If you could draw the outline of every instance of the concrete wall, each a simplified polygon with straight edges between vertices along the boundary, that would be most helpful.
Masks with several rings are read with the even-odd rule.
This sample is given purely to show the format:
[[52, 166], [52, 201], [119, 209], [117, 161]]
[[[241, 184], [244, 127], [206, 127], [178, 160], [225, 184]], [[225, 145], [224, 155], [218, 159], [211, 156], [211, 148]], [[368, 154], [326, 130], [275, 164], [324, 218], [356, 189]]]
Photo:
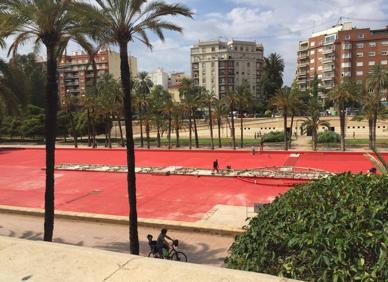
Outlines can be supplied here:
[[253, 281], [272, 282], [286, 282], [297, 281], [269, 275], [225, 269], [207, 266], [149, 258], [82, 247], [38, 241], [33, 241], [4, 237], [0, 237], [0, 281], [81, 281], [85, 282], [90, 281], [132, 281], [136, 282], [147, 281], [189, 282], [194, 281], [234, 281], [249, 282]]

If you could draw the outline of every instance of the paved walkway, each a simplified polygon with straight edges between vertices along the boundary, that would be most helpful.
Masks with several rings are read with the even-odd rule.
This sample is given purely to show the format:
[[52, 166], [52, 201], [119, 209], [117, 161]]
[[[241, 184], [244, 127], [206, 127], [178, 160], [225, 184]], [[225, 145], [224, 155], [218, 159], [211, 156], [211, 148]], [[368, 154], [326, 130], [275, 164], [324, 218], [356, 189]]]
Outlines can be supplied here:
[[[84, 246], [119, 252], [128, 253], [129, 244], [128, 241], [128, 226], [123, 225], [100, 223], [55, 219], [54, 240], [55, 242], [80, 246]], [[179, 240], [180, 244], [179, 248], [187, 254], [189, 262], [217, 266], [222, 266], [228, 250], [234, 239], [234, 237], [213, 235], [192, 232], [170, 231], [168, 235]], [[31, 216], [4, 214], [0, 213], [0, 236], [4, 236], [20, 238], [32, 240], [42, 240], [43, 232], [43, 219], [35, 216]], [[155, 238], [159, 234], [160, 230], [141, 227], [139, 230], [139, 235], [141, 255], [145, 256], [148, 255], [149, 249], [146, 238], [147, 234], [152, 234]]]

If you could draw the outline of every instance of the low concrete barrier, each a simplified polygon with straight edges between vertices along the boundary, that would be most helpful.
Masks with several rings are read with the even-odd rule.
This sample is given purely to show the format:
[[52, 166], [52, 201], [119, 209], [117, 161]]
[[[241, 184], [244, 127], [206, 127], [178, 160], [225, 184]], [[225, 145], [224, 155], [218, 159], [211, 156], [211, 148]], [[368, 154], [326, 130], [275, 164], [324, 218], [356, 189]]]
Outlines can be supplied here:
[[226, 269], [200, 265], [149, 258], [82, 247], [39, 241], [30, 241], [0, 236], [0, 281], [76, 281], [107, 281], [111, 282], [122, 281], [131, 281], [135, 282], [150, 281], [186, 282], [195, 281], [205, 282], [210, 281], [224, 281], [249, 282], [253, 281], [272, 282], [290, 282], [294, 280], [263, 274]]

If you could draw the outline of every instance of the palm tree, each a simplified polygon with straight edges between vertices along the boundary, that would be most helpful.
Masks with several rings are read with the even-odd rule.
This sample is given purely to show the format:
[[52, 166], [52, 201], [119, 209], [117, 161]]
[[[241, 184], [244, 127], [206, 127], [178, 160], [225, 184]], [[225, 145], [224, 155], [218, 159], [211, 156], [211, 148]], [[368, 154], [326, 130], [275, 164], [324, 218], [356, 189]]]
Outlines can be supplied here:
[[[137, 106], [139, 116], [140, 138], [140, 146], [144, 148], [143, 127], [143, 116], [147, 111], [148, 106], [149, 102], [149, 98], [148, 97], [150, 92], [153, 85], [152, 81], [149, 79], [148, 74], [147, 72], [140, 72], [138, 75], [138, 80], [136, 80], [135, 87], [135, 103]], [[148, 135], [147, 141], [149, 147], [149, 137]]]
[[261, 79], [261, 90], [264, 96], [265, 102], [270, 103], [271, 99], [275, 94], [277, 89], [281, 88], [283, 84], [284, 61], [279, 54], [275, 53], [271, 53], [268, 57], [264, 58], [264, 62], [262, 74]]
[[243, 110], [250, 105], [252, 98], [250, 90], [250, 86], [244, 80], [244, 83], [235, 89], [235, 93], [239, 110], [240, 118], [240, 147], [243, 148]]
[[[131, 75], [128, 60], [128, 42], [138, 40], [151, 49], [152, 45], [147, 35], [147, 31], [153, 32], [162, 40], [164, 40], [163, 30], [177, 31], [181, 32], [182, 28], [167, 20], [169, 16], [181, 15], [192, 18], [192, 12], [184, 6], [180, 4], [167, 4], [163, 2], [155, 1], [148, 3], [144, 0], [96, 0], [98, 6], [97, 8], [92, 5], [84, 5], [87, 13], [84, 13], [84, 26], [90, 26], [91, 32], [95, 32], [101, 42], [108, 44], [118, 45], [120, 52], [120, 64], [122, 89], [124, 96], [124, 104], [127, 153], [128, 173], [127, 177], [128, 187], [128, 198], [130, 207], [129, 220], [130, 224], [129, 228], [130, 250], [131, 254], [139, 254], [139, 246], [137, 226], [136, 189], [135, 160], [133, 137], [132, 124], [131, 92], [132, 90]], [[95, 29], [100, 28], [101, 32]]]
[[283, 117], [284, 138], [284, 150], [288, 150], [289, 143], [288, 140], [288, 122], [287, 122], [289, 111], [290, 113], [291, 92], [288, 87], [284, 87], [276, 91], [276, 95], [275, 96], [272, 100], [272, 104], [278, 108], [282, 113]]
[[213, 107], [215, 116], [217, 121], [218, 139], [218, 147], [220, 148], [222, 147], [221, 134], [222, 119], [227, 116], [227, 112], [228, 112], [226, 108], [225, 101], [223, 100], [215, 99], [213, 103]]
[[73, 112], [76, 110], [76, 107], [78, 103], [78, 98], [69, 93], [66, 93], [62, 100], [62, 104], [64, 112], [66, 113], [70, 121], [70, 124], [73, 138], [74, 142], [74, 147], [78, 149], [78, 139], [76, 127], [74, 120]]
[[14, 35], [13, 42], [9, 49], [9, 53], [16, 54], [18, 47], [28, 41], [33, 41], [37, 47], [41, 42], [46, 48], [47, 65], [46, 104], [45, 132], [46, 148], [46, 182], [45, 205], [44, 241], [52, 241], [54, 222], [54, 176], [55, 154], [56, 124], [58, 105], [57, 62], [65, 43], [77, 33], [78, 35], [83, 29], [83, 25], [80, 25], [78, 19], [74, 16], [75, 6], [72, 1], [37, 0], [33, 1], [27, 0], [2, 0], [0, 4], [0, 37], [3, 44], [5, 39]]
[[212, 111], [213, 103], [215, 100], [215, 96], [214, 92], [211, 92], [211, 93], [205, 90], [204, 92], [203, 90], [203, 101], [208, 110], [209, 120], [210, 135], [211, 143], [211, 149], [214, 150], [214, 146], [213, 127], [213, 116]]
[[198, 135], [196, 125], [196, 119], [195, 112], [196, 108], [200, 105], [201, 101], [200, 92], [200, 88], [194, 85], [194, 81], [190, 79], [184, 78], [181, 85], [179, 89], [179, 93], [182, 105], [184, 105], [185, 112], [188, 114], [189, 126], [189, 148], [192, 149], [192, 132], [193, 124], [194, 122], [195, 143], [197, 149], [199, 146]]
[[157, 132], [157, 147], [159, 148], [161, 145], [161, 130], [165, 117], [163, 114], [164, 105], [171, 99], [170, 95], [161, 85], [157, 85], [152, 89], [150, 97], [151, 103], [151, 111], [152, 117], [156, 126]]
[[179, 131], [182, 126], [182, 120], [183, 118], [182, 113], [184, 108], [182, 104], [178, 102], [174, 102], [173, 101], [171, 110], [172, 118], [172, 126], [175, 130], [176, 136], [176, 147], [179, 148], [180, 146], [180, 138]]
[[371, 149], [376, 146], [376, 130], [377, 120], [382, 110], [382, 106], [381, 101], [384, 96], [383, 90], [387, 91], [388, 85], [388, 70], [379, 64], [373, 67], [366, 80], [366, 92], [364, 96], [364, 108], [365, 112], [369, 115], [368, 121], [369, 127], [369, 145]]
[[231, 130], [232, 140], [232, 144], [234, 151], [236, 148], [235, 132], [234, 117], [234, 112], [239, 101], [238, 96], [237, 96], [235, 91], [228, 91], [226, 95], [223, 97], [224, 101], [227, 105], [228, 106], [231, 117]]
[[168, 129], [167, 133], [168, 145], [168, 149], [171, 149], [171, 142], [172, 122], [172, 116], [174, 108], [174, 104], [172, 98], [171, 93], [170, 93], [166, 91], [166, 95], [164, 101], [164, 103], [162, 104], [160, 109], [162, 114], [167, 116], [168, 122]]
[[343, 80], [341, 84], [339, 84], [328, 93], [328, 97], [333, 101], [337, 108], [339, 115], [340, 120], [341, 142], [341, 150], [344, 151], [346, 150], [345, 146], [346, 126], [346, 107], [350, 105], [350, 103], [357, 101], [359, 94], [358, 87], [357, 83], [351, 80], [347, 79], [348, 80]]
[[294, 118], [299, 114], [301, 114], [302, 110], [304, 107], [303, 101], [302, 100], [304, 93], [300, 91], [299, 90], [296, 80], [294, 80], [291, 87], [290, 91], [289, 108], [291, 116], [290, 128], [288, 137], [289, 141], [288, 149], [289, 147], [290, 149], [293, 134]]

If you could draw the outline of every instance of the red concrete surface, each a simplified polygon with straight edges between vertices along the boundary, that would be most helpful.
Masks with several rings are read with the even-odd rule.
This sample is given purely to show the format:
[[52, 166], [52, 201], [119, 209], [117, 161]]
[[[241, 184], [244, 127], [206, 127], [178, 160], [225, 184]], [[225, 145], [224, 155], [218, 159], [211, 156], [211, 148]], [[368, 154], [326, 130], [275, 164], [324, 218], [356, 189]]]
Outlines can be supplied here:
[[[196, 221], [216, 205], [222, 204], [243, 206], [255, 202], [265, 203], [286, 192], [290, 188], [279, 185], [279, 181], [260, 179], [260, 185], [251, 183], [234, 178], [217, 177], [169, 176], [137, 174], [138, 217], [188, 221]], [[302, 152], [298, 158], [290, 158], [290, 152], [270, 152], [253, 155], [249, 152], [217, 151], [213, 152], [197, 151], [154, 151], [138, 150], [136, 154], [136, 166], [166, 166], [205, 167], [210, 168], [214, 159], [218, 159], [221, 168], [230, 165], [234, 168], [254, 168], [268, 166], [279, 166], [290, 163], [300, 167], [318, 168], [336, 172], [348, 171], [355, 172], [365, 171], [372, 166], [368, 159], [361, 153], [322, 153]], [[116, 173], [67, 171], [57, 171], [55, 175], [56, 183], [55, 202], [57, 210], [86, 212], [103, 214], [128, 215], [128, 200], [126, 190], [126, 173]], [[0, 205], [7, 205], [43, 208], [44, 204], [45, 151], [41, 149], [0, 149]], [[56, 163], [102, 164], [125, 165], [125, 150], [56, 149]]]

